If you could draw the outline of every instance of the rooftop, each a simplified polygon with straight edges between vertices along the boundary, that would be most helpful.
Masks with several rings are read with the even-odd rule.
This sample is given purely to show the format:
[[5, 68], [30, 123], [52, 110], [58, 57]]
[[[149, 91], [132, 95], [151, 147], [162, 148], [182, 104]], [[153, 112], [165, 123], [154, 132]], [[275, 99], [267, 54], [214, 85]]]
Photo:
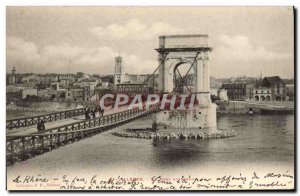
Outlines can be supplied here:
[[82, 89], [80, 86], [76, 85], [74, 86], [69, 86], [68, 89]]
[[87, 79], [82, 80], [82, 82], [96, 82], [96, 79], [87, 78]]
[[270, 77], [265, 77], [264, 79], [268, 80], [269, 82], [273, 84], [276, 83], [283, 83], [283, 80], [278, 76], [274, 76]]

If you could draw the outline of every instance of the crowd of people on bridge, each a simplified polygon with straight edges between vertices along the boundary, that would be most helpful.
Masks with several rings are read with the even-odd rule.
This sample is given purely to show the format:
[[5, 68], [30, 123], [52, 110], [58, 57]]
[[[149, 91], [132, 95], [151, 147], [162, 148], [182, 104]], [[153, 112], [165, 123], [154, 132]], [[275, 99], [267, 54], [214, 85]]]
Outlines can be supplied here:
[[99, 117], [100, 116], [103, 116], [104, 112], [104, 108], [103, 110], [100, 106], [98, 107], [93, 108], [87, 107], [86, 106], [85, 113], [85, 119], [87, 120], [92, 118], [96, 118], [97, 113]]
[[[95, 108], [87, 107], [85, 109], [85, 119], [87, 120], [92, 118], [96, 118], [97, 115], [99, 117], [104, 115], [104, 108], [103, 110], [100, 106], [98, 107], [93, 107]], [[46, 121], [42, 120], [38, 122], [37, 127], [38, 132], [44, 131], [45, 129], [45, 122]]]

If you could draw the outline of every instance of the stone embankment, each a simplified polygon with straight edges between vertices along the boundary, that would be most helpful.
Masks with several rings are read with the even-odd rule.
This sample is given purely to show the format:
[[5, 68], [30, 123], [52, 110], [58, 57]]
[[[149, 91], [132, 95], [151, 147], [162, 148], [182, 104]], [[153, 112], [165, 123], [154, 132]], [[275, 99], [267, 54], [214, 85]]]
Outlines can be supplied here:
[[220, 130], [203, 132], [199, 133], [193, 132], [182, 132], [178, 133], [170, 132], [154, 132], [144, 129], [139, 129], [141, 130], [135, 129], [126, 129], [124, 130], [120, 130], [112, 132], [111, 134], [116, 136], [123, 137], [139, 138], [144, 139], [168, 139], [166, 140], [173, 139], [218, 139], [231, 137], [235, 136], [235, 134], [233, 130]]
[[44, 113], [57, 112], [60, 110], [56, 109], [42, 108], [23, 107], [19, 107], [15, 106], [11, 107], [7, 106], [6, 109], [8, 111], [26, 112], [35, 112], [33, 113], [39, 112]]
[[38, 113], [36, 112], [47, 113], [58, 112], [60, 111], [77, 109], [82, 108], [85, 106], [83, 103], [62, 102], [58, 102], [52, 101], [53, 102], [47, 101], [36, 102], [34, 101], [26, 101], [22, 100], [17, 103], [14, 103], [12, 102], [7, 105], [6, 106], [6, 110], [9, 111], [29, 112], [33, 112]]

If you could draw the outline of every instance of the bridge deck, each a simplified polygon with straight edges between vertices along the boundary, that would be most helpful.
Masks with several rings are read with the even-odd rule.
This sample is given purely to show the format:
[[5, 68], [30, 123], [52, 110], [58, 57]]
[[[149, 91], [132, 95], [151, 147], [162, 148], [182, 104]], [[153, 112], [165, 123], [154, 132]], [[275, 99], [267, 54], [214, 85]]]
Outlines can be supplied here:
[[7, 135], [6, 141], [6, 145], [7, 149], [6, 154], [7, 158], [6, 160], [8, 165], [31, 158], [37, 155], [42, 154], [58, 147], [81, 140], [87, 137], [90, 137], [99, 133], [101, 133], [115, 127], [120, 126], [124, 124], [157, 111], [157, 105], [147, 110], [141, 110], [138, 108], [128, 110], [126, 106], [123, 112], [119, 110], [114, 112], [112, 109], [112, 114], [108, 115], [107, 114], [103, 117], [89, 120], [86, 120], [82, 122], [76, 123], [78, 125], [70, 128], [66, 127], [63, 129], [53, 130], [49, 129], [39, 133], [29, 134], [22, 134], [9, 137]]
[[17, 129], [23, 127], [27, 127], [38, 124], [39, 121], [44, 120], [44, 122], [52, 122], [64, 119], [66, 119], [82, 115], [85, 113], [85, 108], [80, 108], [78, 109], [68, 110], [51, 113], [29, 117], [13, 119], [9, 120], [6, 121], [6, 128], [9, 129]]
[[[84, 121], [85, 120], [85, 116], [83, 115], [75, 117], [72, 118], [64, 119], [52, 122], [45, 123], [45, 125], [46, 129], [50, 129], [56, 127], [69, 124], [76, 122]], [[35, 125], [32, 126], [24, 127], [16, 129], [7, 129], [6, 136], [13, 136], [17, 135], [22, 134], [26, 135], [27, 134], [37, 133], [37, 126]], [[127, 110], [127, 106], [123, 106], [125, 107], [121, 107], [117, 110], [114, 109], [110, 109], [104, 112], [104, 115], [107, 115], [119, 112], [125, 111]]]

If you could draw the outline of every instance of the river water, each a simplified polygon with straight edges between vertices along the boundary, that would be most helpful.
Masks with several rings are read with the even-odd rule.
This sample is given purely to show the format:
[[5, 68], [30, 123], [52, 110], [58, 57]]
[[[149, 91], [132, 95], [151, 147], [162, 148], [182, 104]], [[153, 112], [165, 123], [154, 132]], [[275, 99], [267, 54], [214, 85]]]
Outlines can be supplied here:
[[[205, 174], [208, 172], [252, 171], [258, 169], [269, 169], [273, 168], [293, 172], [294, 158], [294, 115], [224, 115], [218, 117], [218, 127], [232, 129], [237, 133], [236, 137], [214, 140], [189, 140], [155, 141], [144, 139], [116, 137], [110, 134], [112, 130], [72, 144], [67, 145], [13, 166], [8, 167], [8, 176], [14, 176], [23, 172], [34, 171], [45, 174], [81, 173], [101, 173], [103, 176], [107, 174], [112, 175], [128, 174], [133, 175], [149, 175], [153, 173], [165, 174], [184, 173], [189, 174], [198, 173]], [[151, 126], [151, 120], [150, 119], [142, 119], [123, 126], [127, 127]]]

